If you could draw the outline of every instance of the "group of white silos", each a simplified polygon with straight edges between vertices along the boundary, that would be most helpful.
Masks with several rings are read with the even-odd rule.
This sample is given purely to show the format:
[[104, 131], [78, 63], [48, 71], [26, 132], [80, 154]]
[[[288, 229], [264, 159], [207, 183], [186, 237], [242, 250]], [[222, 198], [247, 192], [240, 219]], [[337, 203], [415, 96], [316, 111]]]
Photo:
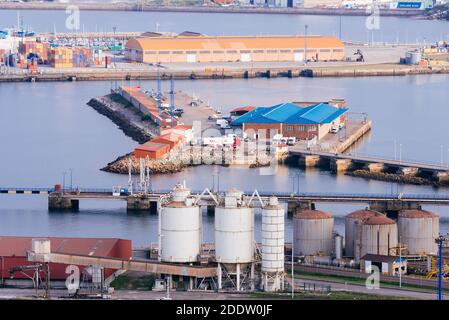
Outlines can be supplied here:
[[[355, 262], [359, 262], [362, 257], [367, 254], [390, 255], [395, 253], [393, 249], [405, 246], [407, 249], [400, 252], [405, 255], [418, 255], [435, 254], [437, 249], [435, 241], [439, 233], [439, 219], [437, 215], [428, 211], [420, 210], [404, 210], [399, 213], [397, 221], [389, 218], [384, 214], [376, 211], [366, 209], [352, 212], [345, 217], [345, 235], [344, 256], [354, 258]], [[328, 257], [332, 256], [338, 260], [342, 257], [342, 237], [333, 232], [334, 224], [334, 219], [331, 214], [317, 210], [303, 210], [294, 215], [294, 256], [323, 256]]]
[[390, 250], [396, 248], [400, 245], [408, 248], [401, 254], [416, 255], [435, 254], [437, 249], [435, 241], [439, 233], [439, 219], [437, 215], [428, 211], [420, 210], [405, 210], [400, 212], [396, 221], [387, 217], [383, 214], [379, 212], [371, 210], [358, 210], [347, 215], [345, 221], [345, 256], [353, 257], [357, 263], [366, 254], [374, 254], [385, 255], [396, 254]]
[[[238, 291], [242, 289], [254, 289], [255, 283], [254, 269], [255, 265], [254, 210], [241, 191], [234, 189], [226, 191], [223, 197], [217, 199], [215, 210], [215, 260], [218, 265], [218, 288], [221, 289], [228, 281], [233, 284]], [[191, 195], [189, 189], [184, 185], [177, 184], [170, 195], [161, 201], [159, 216], [159, 253], [160, 261], [174, 263], [191, 263], [199, 261], [201, 250], [202, 219], [201, 209], [196, 198]], [[278, 205], [277, 198], [270, 198], [268, 204], [262, 206], [262, 245], [261, 249], [262, 259], [261, 269], [262, 273], [261, 286], [265, 291], [277, 291], [283, 289], [284, 255], [284, 208]]]

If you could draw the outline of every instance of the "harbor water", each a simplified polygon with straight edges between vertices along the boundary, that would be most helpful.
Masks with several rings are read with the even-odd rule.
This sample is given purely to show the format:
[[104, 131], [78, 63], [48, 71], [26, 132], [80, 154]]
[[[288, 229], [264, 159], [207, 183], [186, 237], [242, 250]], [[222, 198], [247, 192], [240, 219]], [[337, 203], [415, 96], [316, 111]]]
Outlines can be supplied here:
[[[0, 127], [2, 131], [0, 146], [0, 185], [12, 187], [48, 187], [64, 181], [66, 186], [110, 188], [127, 185], [127, 176], [101, 172], [100, 168], [117, 157], [131, 151], [137, 144], [125, 135], [109, 120], [86, 105], [90, 98], [107, 94], [113, 84], [109, 82], [82, 82], [72, 83], [57, 82], [53, 83], [5, 83], [0, 85]], [[188, 80], [175, 82], [176, 88], [203, 99], [226, 114], [233, 107], [245, 105], [267, 106], [286, 101], [316, 101], [338, 98], [345, 98], [354, 117], [365, 111], [373, 122], [373, 130], [353, 152], [392, 158], [396, 155], [406, 159], [449, 164], [449, 144], [447, 140], [447, 120], [449, 111], [446, 106], [449, 75], [424, 75], [422, 76], [355, 78], [316, 78], [233, 80]], [[46, 196], [0, 195], [0, 235], [121, 237], [131, 239], [135, 246], [144, 246], [157, 241], [157, 216], [143, 213], [127, 213], [125, 203], [118, 201], [81, 201], [78, 213], [48, 212]], [[337, 176], [322, 170], [304, 170], [280, 166], [275, 176], [260, 175], [259, 170], [240, 167], [199, 166], [174, 174], [152, 176], [152, 188], [167, 189], [183, 179], [193, 189], [219, 187], [221, 191], [234, 186], [243, 190], [320, 192], [446, 194], [447, 188], [436, 189], [429, 186], [400, 185], [341, 175]], [[336, 229], [342, 232], [344, 225], [343, 215], [364, 205], [318, 204], [318, 208], [336, 215]], [[441, 214], [441, 232], [449, 232], [449, 207], [425, 207]], [[213, 241], [213, 218], [204, 216], [204, 241]], [[155, 81], [131, 82], [147, 89], [156, 88]], [[291, 240], [291, 219], [287, 219], [286, 240]], [[256, 237], [259, 237], [261, 217], [256, 214]], [[170, 85], [163, 82], [163, 89], [168, 90]]]

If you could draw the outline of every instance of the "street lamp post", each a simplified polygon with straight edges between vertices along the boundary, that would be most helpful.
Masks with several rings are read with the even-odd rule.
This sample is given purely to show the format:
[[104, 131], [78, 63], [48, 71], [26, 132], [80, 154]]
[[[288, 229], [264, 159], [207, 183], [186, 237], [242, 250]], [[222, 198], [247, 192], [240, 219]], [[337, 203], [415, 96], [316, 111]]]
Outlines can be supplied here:
[[72, 168], [69, 169], [70, 173], [70, 189], [72, 192], [73, 186], [73, 172]]
[[291, 276], [292, 280], [291, 289], [291, 298], [294, 299], [294, 239], [294, 231], [293, 231], [291, 251]]
[[307, 65], [307, 33], [308, 25], [305, 25], [305, 35], [304, 42], [305, 40], [304, 47], [304, 65]]
[[399, 287], [402, 288], [402, 252], [401, 237], [399, 237]]
[[61, 174], [63, 174], [63, 178], [62, 191], [64, 194], [65, 185], [65, 181], [66, 171], [65, 171]]

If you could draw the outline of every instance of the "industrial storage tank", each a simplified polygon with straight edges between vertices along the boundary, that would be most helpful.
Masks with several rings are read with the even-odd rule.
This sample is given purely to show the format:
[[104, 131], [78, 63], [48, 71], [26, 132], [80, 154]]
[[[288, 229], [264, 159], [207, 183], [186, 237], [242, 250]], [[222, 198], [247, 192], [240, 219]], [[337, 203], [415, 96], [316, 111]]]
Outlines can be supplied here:
[[331, 214], [317, 210], [306, 210], [298, 212], [294, 217], [294, 254], [298, 256], [305, 255], [319, 255], [330, 256], [333, 248], [333, 233], [334, 219]]
[[398, 239], [397, 226], [395, 221], [383, 215], [375, 215], [362, 221], [359, 227], [361, 229], [360, 236], [360, 258], [367, 254], [389, 255], [389, 250], [392, 248], [397, 247], [398, 243]]
[[235, 189], [231, 189], [226, 192], [224, 198], [215, 209], [215, 249], [216, 261], [225, 264], [234, 264], [249, 263], [253, 261], [254, 257], [254, 212], [252, 208], [247, 205], [244, 201], [242, 192]]
[[190, 190], [183, 185], [177, 184], [167, 200], [161, 203], [159, 214], [160, 232], [159, 238], [160, 248], [160, 260], [167, 262], [185, 263], [198, 261], [198, 257], [200, 253], [201, 239], [201, 211], [199, 206], [195, 202], [195, 198], [190, 195]]
[[371, 210], [366, 209], [364, 210], [359, 210], [349, 213], [345, 218], [345, 256], [351, 257], [355, 257], [356, 235], [357, 231], [356, 227], [358, 222], [360, 222], [370, 217], [377, 215], [382, 215], [379, 212]]
[[262, 256], [261, 270], [263, 274], [262, 281], [262, 287], [264, 291], [278, 291], [283, 289], [284, 256], [284, 213], [285, 215], [284, 208], [278, 203], [278, 199], [275, 197], [270, 197], [268, 204], [263, 207], [262, 212], [262, 244], [261, 248]]
[[423, 210], [404, 210], [399, 213], [398, 220], [398, 225], [399, 239], [401, 243], [407, 245], [408, 250], [408, 254], [414, 255], [425, 254], [437, 254], [437, 245], [435, 240], [439, 235], [439, 217], [434, 213]]

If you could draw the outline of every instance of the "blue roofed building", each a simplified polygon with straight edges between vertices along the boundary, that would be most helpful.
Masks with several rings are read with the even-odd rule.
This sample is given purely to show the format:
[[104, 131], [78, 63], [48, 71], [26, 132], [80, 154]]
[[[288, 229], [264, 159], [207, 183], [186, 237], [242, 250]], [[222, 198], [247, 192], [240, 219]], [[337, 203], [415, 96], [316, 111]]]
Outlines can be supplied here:
[[279, 104], [269, 107], [260, 107], [255, 109], [232, 121], [231, 125], [239, 126], [241, 125], [248, 136], [261, 139], [270, 139], [276, 134], [281, 134], [285, 137], [295, 137], [302, 140], [309, 140], [314, 138], [321, 139], [330, 132], [331, 128], [335, 126], [342, 126], [346, 122], [348, 109], [344, 100], [334, 100], [327, 102], [296, 102]]

